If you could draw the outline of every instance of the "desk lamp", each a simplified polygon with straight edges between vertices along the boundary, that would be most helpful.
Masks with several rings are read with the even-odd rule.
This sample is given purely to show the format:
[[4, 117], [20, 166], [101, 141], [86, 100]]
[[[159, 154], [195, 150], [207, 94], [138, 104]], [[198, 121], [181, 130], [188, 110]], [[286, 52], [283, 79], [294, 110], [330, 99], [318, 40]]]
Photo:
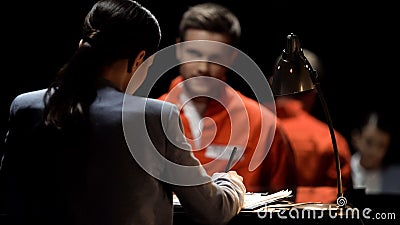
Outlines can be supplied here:
[[322, 92], [318, 75], [316, 70], [313, 69], [310, 63], [304, 54], [300, 44], [299, 38], [292, 33], [287, 36], [287, 44], [285, 49], [284, 49], [275, 66], [272, 78], [272, 84], [271, 86], [274, 96], [288, 95], [310, 90], [315, 88], [318, 94], [325, 115], [330, 132], [334, 153], [336, 166], [337, 180], [337, 200], [336, 202], [339, 207], [346, 206], [347, 201], [343, 196], [342, 182], [340, 164], [339, 155], [333, 126], [327, 105]]

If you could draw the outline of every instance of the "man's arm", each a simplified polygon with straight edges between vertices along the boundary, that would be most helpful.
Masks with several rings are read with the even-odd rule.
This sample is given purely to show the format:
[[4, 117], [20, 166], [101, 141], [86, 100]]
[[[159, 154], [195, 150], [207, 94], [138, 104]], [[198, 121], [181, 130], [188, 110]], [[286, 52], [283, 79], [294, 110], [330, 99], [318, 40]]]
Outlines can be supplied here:
[[279, 191], [283, 189], [288, 189], [292, 190], [295, 196], [295, 191], [297, 187], [296, 168], [294, 151], [288, 138], [285, 132], [277, 120], [275, 135], [269, 151], [262, 165], [263, 174], [266, 178], [261, 180], [269, 183], [264, 183], [265, 186], [268, 186], [268, 192], [274, 192]]

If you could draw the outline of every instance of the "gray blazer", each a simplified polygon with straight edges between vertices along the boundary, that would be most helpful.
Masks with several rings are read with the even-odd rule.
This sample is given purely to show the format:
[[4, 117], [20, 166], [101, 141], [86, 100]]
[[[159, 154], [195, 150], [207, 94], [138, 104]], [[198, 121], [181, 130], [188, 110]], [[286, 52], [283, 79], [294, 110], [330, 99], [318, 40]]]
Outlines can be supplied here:
[[98, 89], [97, 96], [90, 108], [90, 118], [89, 132], [78, 130], [67, 132], [51, 130], [43, 126], [43, 99], [45, 90], [36, 91], [19, 95], [12, 103], [10, 111], [10, 125], [6, 140], [6, 153], [2, 161], [0, 173], [2, 193], [1, 213], [6, 214], [9, 221], [13, 220], [30, 223], [36, 220], [42, 224], [82, 224], [86, 225], [173, 224], [173, 212], [172, 197], [175, 192], [186, 211], [196, 222], [207, 224], [224, 224], [239, 212], [243, 199], [238, 199], [238, 193], [244, 192], [243, 188], [234, 183], [224, 174], [215, 179], [208, 176], [192, 153], [182, 133], [178, 110], [175, 105], [163, 101], [128, 95], [120, 92], [108, 85], [103, 85]]

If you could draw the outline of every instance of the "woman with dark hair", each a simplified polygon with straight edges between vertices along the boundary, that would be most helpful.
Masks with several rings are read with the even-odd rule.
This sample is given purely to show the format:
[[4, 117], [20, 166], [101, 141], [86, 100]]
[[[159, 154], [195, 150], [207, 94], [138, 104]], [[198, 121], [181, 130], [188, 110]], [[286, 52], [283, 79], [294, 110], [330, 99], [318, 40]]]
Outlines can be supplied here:
[[400, 184], [399, 180], [400, 172], [400, 165], [392, 162], [393, 155], [391, 155], [391, 150], [394, 150], [395, 133], [394, 126], [394, 118], [390, 117], [391, 114], [384, 111], [375, 110], [371, 110], [364, 116], [362, 121], [354, 128], [351, 134], [351, 141], [354, 152], [351, 159], [353, 186], [356, 189], [364, 189], [366, 194], [393, 194], [400, 195]]
[[236, 172], [218, 173], [208, 176], [198, 160], [193, 155], [189, 145], [182, 133], [178, 110], [175, 105], [157, 100], [131, 95], [144, 79], [160, 42], [161, 34], [158, 22], [152, 13], [133, 0], [101, 0], [95, 4], [85, 18], [82, 39], [74, 55], [60, 70], [56, 80], [46, 89], [21, 94], [14, 99], [10, 108], [9, 128], [5, 142], [6, 149], [0, 170], [1, 188], [0, 214], [8, 216], [2, 222], [17, 224], [82, 224], [87, 225], [118, 224], [172, 224], [174, 192], [184, 208], [199, 223], [225, 224], [241, 210], [245, 190], [242, 179]]

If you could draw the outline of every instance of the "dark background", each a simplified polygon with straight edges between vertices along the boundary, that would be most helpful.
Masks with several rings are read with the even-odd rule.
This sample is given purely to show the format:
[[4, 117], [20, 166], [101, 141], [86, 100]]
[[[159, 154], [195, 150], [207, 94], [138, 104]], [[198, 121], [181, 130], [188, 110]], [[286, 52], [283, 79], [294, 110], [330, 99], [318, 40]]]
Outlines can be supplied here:
[[[378, 1], [356, 3], [352, 1], [319, 1], [315, 2], [303, 1], [232, 1], [214, 1], [227, 6], [239, 17], [242, 27], [242, 40], [240, 49], [257, 63], [266, 76], [270, 75], [276, 58], [285, 46], [287, 34], [293, 33], [299, 36], [302, 47], [314, 51], [322, 60], [325, 70], [324, 79], [322, 85], [331, 115], [334, 127], [348, 137], [355, 120], [365, 111], [377, 107], [396, 114], [398, 69], [399, 59], [398, 43], [400, 38], [395, 35], [399, 20], [393, 3]], [[0, 132], [2, 137], [6, 133], [9, 105], [13, 98], [20, 93], [46, 87], [60, 66], [72, 55], [78, 44], [84, 17], [95, 1], [81, 0], [35, 1], [22, 0], [2, 3], [2, 60]], [[178, 25], [181, 16], [188, 6], [205, 1], [183, 0], [164, 1], [142, 0], [142, 4], [153, 12], [160, 22], [163, 34], [161, 48], [174, 44]], [[167, 90], [167, 82], [163, 82], [150, 97], [156, 97]], [[240, 90], [244, 86], [233, 83]], [[393, 124], [400, 124], [396, 117]], [[246, 89], [241, 90], [246, 93]], [[315, 113], [320, 116], [320, 112]]]

